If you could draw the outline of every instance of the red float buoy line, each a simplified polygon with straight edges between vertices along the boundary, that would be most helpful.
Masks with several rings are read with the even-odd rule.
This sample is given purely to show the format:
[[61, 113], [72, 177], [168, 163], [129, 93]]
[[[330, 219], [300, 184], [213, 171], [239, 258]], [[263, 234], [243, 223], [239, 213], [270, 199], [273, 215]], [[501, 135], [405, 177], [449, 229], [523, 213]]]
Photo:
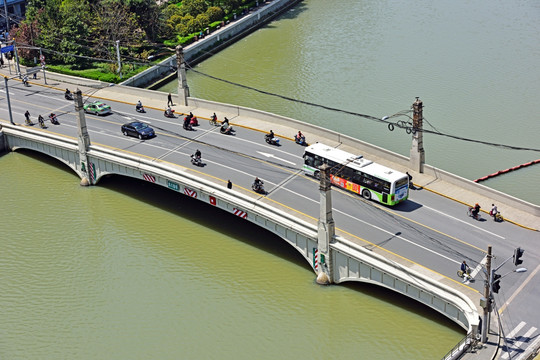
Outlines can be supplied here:
[[537, 160], [533, 161], [523, 164], [510, 168], [503, 170], [501, 170], [495, 173], [479, 178], [473, 181], [477, 183], [499, 175], [503, 174], [529, 166], [540, 163], [540, 159]]

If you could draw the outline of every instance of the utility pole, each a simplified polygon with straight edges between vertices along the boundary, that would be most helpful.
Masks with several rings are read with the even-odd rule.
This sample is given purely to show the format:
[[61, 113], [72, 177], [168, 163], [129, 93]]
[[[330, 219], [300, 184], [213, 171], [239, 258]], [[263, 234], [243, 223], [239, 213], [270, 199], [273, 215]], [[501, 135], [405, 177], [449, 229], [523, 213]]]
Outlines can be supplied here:
[[10, 123], [14, 125], [13, 117], [12, 112], [10, 101], [8, 86], [8, 78], [6, 77], [4, 77], [6, 93], [6, 97], [8, 106], [8, 110], [10, 119]]
[[18, 53], [16, 46], [16, 42], [17, 41], [13, 40], [13, 44], [15, 57], [16, 61], [17, 69], [17, 73], [20, 78], [21, 76], [20, 66], [19, 62]]
[[42, 53], [42, 49], [41, 47], [39, 48], [40, 54], [40, 64], [42, 68], [43, 72], [44, 82], [47, 86], [46, 74], [45, 69], [45, 59]]
[[10, 30], [9, 17], [7, 7], [7, 0], [4, 0], [4, 5], [5, 15], [7, 27], [7, 31], [9, 34]]
[[326, 164], [323, 164], [320, 168], [320, 184], [319, 188], [320, 192], [320, 212], [318, 224], [318, 247], [320, 254], [320, 261], [321, 265], [319, 274], [317, 276], [317, 283], [322, 284], [328, 284], [333, 282], [333, 266], [331, 257], [329, 244], [333, 241], [335, 234], [335, 223], [333, 219], [332, 212], [331, 185], [329, 174], [330, 167]]
[[118, 64], [118, 71], [120, 79], [122, 79], [121, 65], [121, 61], [119, 49], [119, 40], [116, 40], [116, 49]]
[[90, 138], [88, 133], [84, 111], [82, 96], [82, 93], [80, 89], [77, 89], [75, 93], [75, 110], [77, 113], [78, 137], [78, 146], [81, 170], [82, 173], [86, 173], [86, 176], [83, 176], [80, 184], [83, 186], [91, 185], [91, 177], [88, 176], [89, 172], [94, 170], [90, 168], [91, 164], [88, 163], [87, 154], [90, 144]]
[[486, 304], [483, 310], [482, 333], [481, 343], [487, 343], [487, 333], [489, 330], [489, 323], [490, 317], [489, 319], [491, 308], [491, 267], [492, 253], [492, 249], [491, 244], [488, 248], [486, 267], [486, 280], [484, 286], [484, 297], [486, 300]]
[[412, 141], [412, 146], [410, 152], [410, 166], [412, 170], [420, 173], [424, 173], [425, 155], [423, 144], [423, 112], [422, 114], [423, 103], [417, 96], [415, 102], [412, 106], [413, 110], [413, 118]]
[[177, 65], [178, 79], [178, 96], [180, 105], [184, 106], [188, 105], [189, 90], [187, 83], [185, 64], [184, 57], [183, 49], [181, 45], [178, 45], [176, 48]]

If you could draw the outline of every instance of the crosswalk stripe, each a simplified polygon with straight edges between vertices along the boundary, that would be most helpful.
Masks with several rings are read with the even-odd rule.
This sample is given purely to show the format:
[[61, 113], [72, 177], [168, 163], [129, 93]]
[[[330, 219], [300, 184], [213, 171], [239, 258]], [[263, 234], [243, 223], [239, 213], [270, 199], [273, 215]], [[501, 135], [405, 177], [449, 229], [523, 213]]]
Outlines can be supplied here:
[[[512, 346], [511, 352], [516, 350], [520, 348], [524, 341], [530, 339], [531, 335], [538, 329], [536, 327], [532, 327], [522, 336], [517, 337], [520, 339], [525, 339], [515, 342]], [[521, 325], [526, 323], [522, 322], [512, 331], [512, 333], [507, 337], [513, 337], [515, 334], [515, 330]], [[508, 351], [501, 355], [501, 359], [505, 359], [509, 357]], [[523, 327], [522, 325], [520, 328]]]
[[475, 277], [478, 273], [483, 268], [487, 261], [487, 254], [482, 260], [474, 269], [470, 274], [472, 278], [476, 278]]
[[509, 339], [514, 337], [516, 333], [522, 329], [526, 324], [527, 323], [522, 321], [508, 334], [507, 334], [506, 338]]

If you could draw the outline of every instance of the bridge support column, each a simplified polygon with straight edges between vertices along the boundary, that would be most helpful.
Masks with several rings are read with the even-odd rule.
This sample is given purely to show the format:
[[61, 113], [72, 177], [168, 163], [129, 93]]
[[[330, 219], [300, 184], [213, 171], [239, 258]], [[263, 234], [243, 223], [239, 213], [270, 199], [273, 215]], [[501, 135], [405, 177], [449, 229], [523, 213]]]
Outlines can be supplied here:
[[333, 241], [335, 233], [335, 225], [332, 214], [331, 188], [331, 184], [329, 176], [329, 167], [327, 164], [323, 164], [320, 168], [320, 214], [318, 224], [318, 246], [320, 255], [319, 258], [320, 263], [319, 272], [317, 275], [317, 283], [322, 284], [329, 284], [334, 282], [332, 258], [329, 245]]
[[185, 65], [183, 49], [182, 45], [177, 45], [176, 49], [178, 76], [178, 96], [179, 104], [183, 106], [187, 106], [188, 104], [187, 98], [189, 97], [189, 88], [187, 84], [186, 72]]
[[410, 152], [410, 166], [413, 171], [420, 173], [424, 173], [425, 155], [423, 144], [423, 116], [422, 111], [423, 105], [421, 100], [416, 96], [416, 100], [413, 104], [413, 121], [412, 142], [412, 146]]
[[77, 113], [78, 135], [78, 147], [80, 163], [77, 167], [80, 171], [81, 179], [81, 185], [84, 186], [92, 185], [94, 180], [92, 174], [94, 174], [93, 167], [88, 163], [87, 154], [90, 144], [90, 139], [87, 128], [84, 110], [81, 90], [77, 89], [75, 93], [75, 109]]

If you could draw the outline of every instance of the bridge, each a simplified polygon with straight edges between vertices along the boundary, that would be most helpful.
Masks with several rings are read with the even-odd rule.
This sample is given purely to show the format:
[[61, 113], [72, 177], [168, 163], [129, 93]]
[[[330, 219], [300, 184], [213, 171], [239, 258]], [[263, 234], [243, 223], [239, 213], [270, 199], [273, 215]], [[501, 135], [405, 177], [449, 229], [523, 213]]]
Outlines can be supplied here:
[[[531, 229], [538, 228], [539, 207], [519, 200], [428, 165], [424, 166], [423, 172], [413, 172], [415, 185], [427, 191], [415, 191], [408, 205], [393, 209], [385, 208], [338, 190], [328, 192], [314, 180], [300, 175], [302, 149], [291, 141], [278, 149], [270, 148], [262, 142], [262, 134], [271, 128], [286, 141], [300, 127], [310, 141], [319, 141], [354, 152], [402, 171], [409, 167], [409, 159], [342, 134], [291, 119], [251, 109], [189, 98], [186, 106], [175, 106], [177, 112], [187, 113], [193, 111], [202, 123], [193, 133], [180, 130], [178, 119], [164, 119], [161, 113], [165, 95], [158, 92], [119, 86], [109, 87], [79, 79], [62, 76], [46, 88], [36, 82], [32, 84], [34, 93], [46, 89], [46, 101], [33, 96], [39, 107], [61, 113], [59, 126], [49, 125], [46, 130], [22, 125], [22, 109], [28, 105], [19, 103], [17, 120], [11, 125], [1, 113], [2, 136], [0, 142], [6, 150], [27, 149], [45, 154], [67, 165], [88, 185], [97, 185], [103, 176], [120, 175], [154, 183], [232, 213], [277, 235], [299, 252], [318, 275], [324, 273], [332, 284], [353, 281], [374, 283], [414, 299], [452, 319], [472, 336], [476, 334], [483, 309], [480, 305], [482, 281], [468, 287], [455, 278], [455, 271], [462, 259], [443, 254], [447, 263], [440, 267], [434, 249], [405, 229], [380, 230], [396, 219], [414, 222], [425, 221], [427, 208], [438, 206], [441, 212], [457, 216], [464, 213], [463, 207], [454, 201], [441, 201], [441, 193], [465, 203], [472, 199], [484, 199], [486, 203], [494, 201], [511, 211], [517, 217], [504, 224], [504, 230], [493, 228], [489, 222], [489, 231], [481, 235], [485, 244], [491, 243], [494, 232], [509, 233], [521, 239], [531, 235]], [[61, 90], [76, 84], [93, 97], [104, 99], [113, 106], [113, 115], [101, 118], [84, 115], [81, 106], [64, 100]], [[141, 98], [148, 111], [143, 117], [157, 129], [157, 138], [143, 141], [124, 138], [119, 132], [119, 125], [129, 119], [138, 119], [132, 105]], [[236, 137], [223, 136], [205, 121], [215, 111], [221, 120], [226, 115], [237, 129]], [[332, 205], [331, 197], [335, 197], [335, 234], [326, 231], [328, 223], [320, 220], [318, 204]], [[467, 229], [444, 237], [448, 242], [462, 236], [469, 243], [478, 243], [479, 232], [475, 224], [466, 224]], [[249, 190], [254, 168], [271, 188], [267, 196], [261, 196]], [[188, 163], [188, 154], [201, 147], [208, 166], [196, 169]], [[466, 247], [461, 242], [460, 247], [481, 265], [486, 251], [476, 246]], [[432, 234], [452, 231], [439, 223], [449, 221], [444, 217], [440, 222], [422, 226], [422, 232]], [[23, 93], [29, 91], [14, 84], [13, 93]], [[225, 186], [227, 178], [233, 178], [232, 190]], [[353, 213], [359, 210], [368, 213], [360, 217]], [[353, 209], [344, 207], [347, 202], [354, 202]], [[238, 174], [225, 173], [233, 166]], [[238, 152], [239, 141], [246, 148]], [[465, 234], [473, 228], [475, 234]]]

